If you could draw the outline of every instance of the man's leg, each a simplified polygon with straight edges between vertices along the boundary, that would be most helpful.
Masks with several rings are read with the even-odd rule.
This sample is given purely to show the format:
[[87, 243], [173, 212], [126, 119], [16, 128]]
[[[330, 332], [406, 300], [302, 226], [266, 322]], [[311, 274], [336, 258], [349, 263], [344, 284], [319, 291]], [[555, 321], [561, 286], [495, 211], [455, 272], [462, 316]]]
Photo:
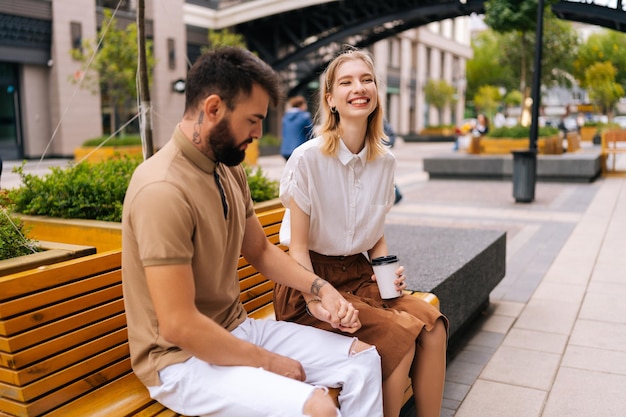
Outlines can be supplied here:
[[339, 397], [341, 411], [343, 415], [354, 417], [369, 417], [382, 416], [382, 379], [380, 357], [374, 347], [366, 344], [353, 337], [348, 337], [307, 326], [271, 320], [251, 320], [240, 327], [233, 334], [240, 330], [248, 329], [247, 340], [279, 354], [301, 361], [307, 376], [306, 382], [317, 386], [342, 387]]

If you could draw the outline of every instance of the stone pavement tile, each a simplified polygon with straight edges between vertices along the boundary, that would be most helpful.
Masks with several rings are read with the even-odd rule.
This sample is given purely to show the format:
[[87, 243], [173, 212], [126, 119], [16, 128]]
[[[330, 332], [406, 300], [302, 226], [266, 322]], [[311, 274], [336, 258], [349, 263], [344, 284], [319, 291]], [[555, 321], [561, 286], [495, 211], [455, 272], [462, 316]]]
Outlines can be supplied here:
[[480, 379], [544, 390], [549, 390], [556, 374], [561, 358], [560, 354], [549, 353], [513, 347], [501, 346], [491, 359], [481, 374]]
[[563, 252], [561, 252], [544, 277], [544, 281], [561, 282], [566, 283], [586, 285], [593, 271], [593, 261], [577, 258], [575, 254], [571, 254], [570, 256], [563, 256]]
[[542, 417], [565, 417], [569, 416], [578, 417], [589, 417], [593, 416], [604, 417], [624, 417], [626, 408], [626, 376], [599, 372], [562, 367], [557, 375], [556, 379], [547, 401]]
[[[465, 398], [471, 387], [471, 385], [465, 384], [461, 384], [449, 381], [446, 381], [444, 389], [443, 397], [448, 400], [455, 401], [459, 403]], [[458, 403], [455, 408], [458, 408]]]
[[515, 321], [515, 317], [494, 314], [489, 316], [482, 324], [480, 328], [481, 330], [491, 332], [506, 334], [509, 330]]
[[571, 334], [569, 341], [569, 346], [578, 346], [617, 351], [626, 352], [626, 324], [613, 323], [602, 321], [578, 320]]
[[601, 282], [626, 283], [626, 261], [626, 256], [616, 259], [612, 259], [608, 262], [602, 262], [598, 261], [595, 266], [591, 278], [591, 282]]
[[457, 417], [539, 417], [546, 397], [545, 391], [499, 383], [490, 381], [479, 380], [475, 383], [455, 415]]
[[585, 294], [586, 286], [583, 284], [568, 284], [556, 282], [543, 281], [537, 288], [533, 296], [534, 299], [538, 299], [560, 301], [581, 303]]
[[624, 295], [618, 292], [610, 294], [594, 292], [589, 291], [585, 297], [584, 301], [581, 308], [579, 318], [584, 319], [613, 322], [618, 323], [626, 323], [626, 304], [624, 301]]
[[618, 374], [626, 376], [626, 351], [617, 351], [600, 349], [577, 346], [569, 346], [566, 351], [562, 362], [562, 366], [567, 367], [609, 373]]
[[536, 299], [532, 298], [529, 302], [513, 327], [520, 329], [535, 330], [558, 334], [569, 334], [572, 328], [578, 312], [579, 304], [567, 302], [560, 302], [549, 300]]
[[447, 366], [446, 375], [446, 383], [453, 382], [458, 384], [471, 385], [475, 382], [478, 376], [483, 369], [484, 365], [467, 362], [455, 359]]
[[518, 317], [524, 307], [524, 303], [512, 302], [500, 300], [496, 300], [491, 302], [490, 307], [494, 312], [492, 314], [504, 316], [514, 317]]
[[567, 335], [557, 334], [530, 330], [518, 329], [513, 328], [507, 335], [502, 344], [504, 346], [521, 348], [557, 354], [562, 354], [564, 351], [567, 343], [568, 337]]
[[494, 354], [496, 350], [495, 348], [473, 345], [470, 344], [465, 346], [458, 354], [456, 354], [453, 360], [457, 360], [469, 363], [485, 366]]

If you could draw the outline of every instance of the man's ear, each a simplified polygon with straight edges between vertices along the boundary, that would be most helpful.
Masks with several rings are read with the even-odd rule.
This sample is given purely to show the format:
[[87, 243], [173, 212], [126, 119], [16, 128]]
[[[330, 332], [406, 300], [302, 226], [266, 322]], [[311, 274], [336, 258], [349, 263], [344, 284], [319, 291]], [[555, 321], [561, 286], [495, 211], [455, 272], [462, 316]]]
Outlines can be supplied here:
[[225, 104], [219, 95], [215, 94], [212, 94], [205, 99], [203, 109], [207, 118], [211, 119], [212, 118], [220, 117], [221, 113], [223, 113], [225, 109]]

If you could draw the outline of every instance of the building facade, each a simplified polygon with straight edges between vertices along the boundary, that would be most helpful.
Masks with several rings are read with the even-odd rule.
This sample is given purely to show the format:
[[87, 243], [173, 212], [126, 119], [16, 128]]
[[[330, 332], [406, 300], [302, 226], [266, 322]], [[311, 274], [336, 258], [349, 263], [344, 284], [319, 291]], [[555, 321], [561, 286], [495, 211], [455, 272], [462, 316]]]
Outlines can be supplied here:
[[[82, 39], [95, 40], [103, 19], [103, 7], [113, 8], [120, 26], [136, 21], [136, 0], [31, 0], [9, 1], [0, 0], [0, 155], [4, 160], [30, 158], [71, 157], [74, 149], [87, 139], [102, 136], [107, 109], [103, 110], [101, 96], [78, 84], [82, 76], [81, 63], [71, 58], [71, 49], [80, 46]], [[384, 82], [382, 96], [389, 121], [399, 134], [418, 133], [424, 126], [455, 123], [463, 119], [466, 59], [471, 58], [470, 33], [466, 17], [431, 24], [404, 32], [393, 38], [380, 41], [371, 48], [377, 63], [379, 76]], [[155, 65], [151, 87], [152, 128], [154, 145], [158, 148], [166, 143], [182, 114], [185, 96], [174, 88], [176, 81], [185, 78], [190, 61], [207, 42], [208, 29], [215, 26], [215, 19], [204, 19], [197, 12], [197, 4], [190, 5], [184, 0], [145, 0], [146, 36], [152, 40]], [[423, 87], [430, 78], [445, 80], [456, 88], [458, 100], [440, 112], [425, 101]], [[267, 128], [279, 136], [276, 123]], [[274, 115], [273, 120], [279, 120], [279, 115]]]

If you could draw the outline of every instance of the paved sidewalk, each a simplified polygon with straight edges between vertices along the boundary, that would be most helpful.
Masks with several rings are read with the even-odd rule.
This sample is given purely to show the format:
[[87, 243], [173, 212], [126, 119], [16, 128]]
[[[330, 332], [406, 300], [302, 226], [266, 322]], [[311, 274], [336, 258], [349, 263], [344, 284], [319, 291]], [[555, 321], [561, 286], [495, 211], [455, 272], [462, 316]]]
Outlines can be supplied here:
[[[450, 354], [442, 417], [621, 417], [626, 415], [626, 239], [626, 178], [606, 178], [590, 183], [536, 183], [535, 202], [528, 204], [514, 202], [511, 181], [430, 180], [422, 168], [422, 158], [428, 155], [451, 151], [452, 145], [447, 143], [406, 143], [399, 141], [393, 150], [398, 159], [397, 182], [404, 199], [390, 211], [387, 222], [432, 226], [507, 230], [507, 274], [492, 293], [490, 310], [476, 321], [463, 340]], [[282, 157], [259, 158], [259, 165], [271, 178], [279, 178], [284, 164]]]
[[[534, 203], [514, 203], [511, 181], [447, 180], [430, 180], [422, 168], [422, 158], [428, 155], [451, 151], [452, 143], [408, 143], [398, 140], [393, 150], [398, 160], [396, 182], [403, 195], [402, 201], [392, 209], [388, 217], [389, 223], [447, 227], [495, 229], [507, 231], [507, 275], [491, 294], [491, 306], [484, 316], [478, 319], [450, 355], [444, 399], [443, 417], [621, 417], [626, 415], [626, 249], [626, 178], [603, 178], [589, 184], [537, 182]], [[285, 165], [281, 156], [259, 157], [259, 165], [270, 178], [279, 178]], [[64, 165], [67, 160], [32, 161], [27, 164], [29, 172], [45, 173], [49, 165]], [[19, 179], [10, 174], [11, 162], [5, 161], [1, 182], [2, 189], [19, 185]]]

